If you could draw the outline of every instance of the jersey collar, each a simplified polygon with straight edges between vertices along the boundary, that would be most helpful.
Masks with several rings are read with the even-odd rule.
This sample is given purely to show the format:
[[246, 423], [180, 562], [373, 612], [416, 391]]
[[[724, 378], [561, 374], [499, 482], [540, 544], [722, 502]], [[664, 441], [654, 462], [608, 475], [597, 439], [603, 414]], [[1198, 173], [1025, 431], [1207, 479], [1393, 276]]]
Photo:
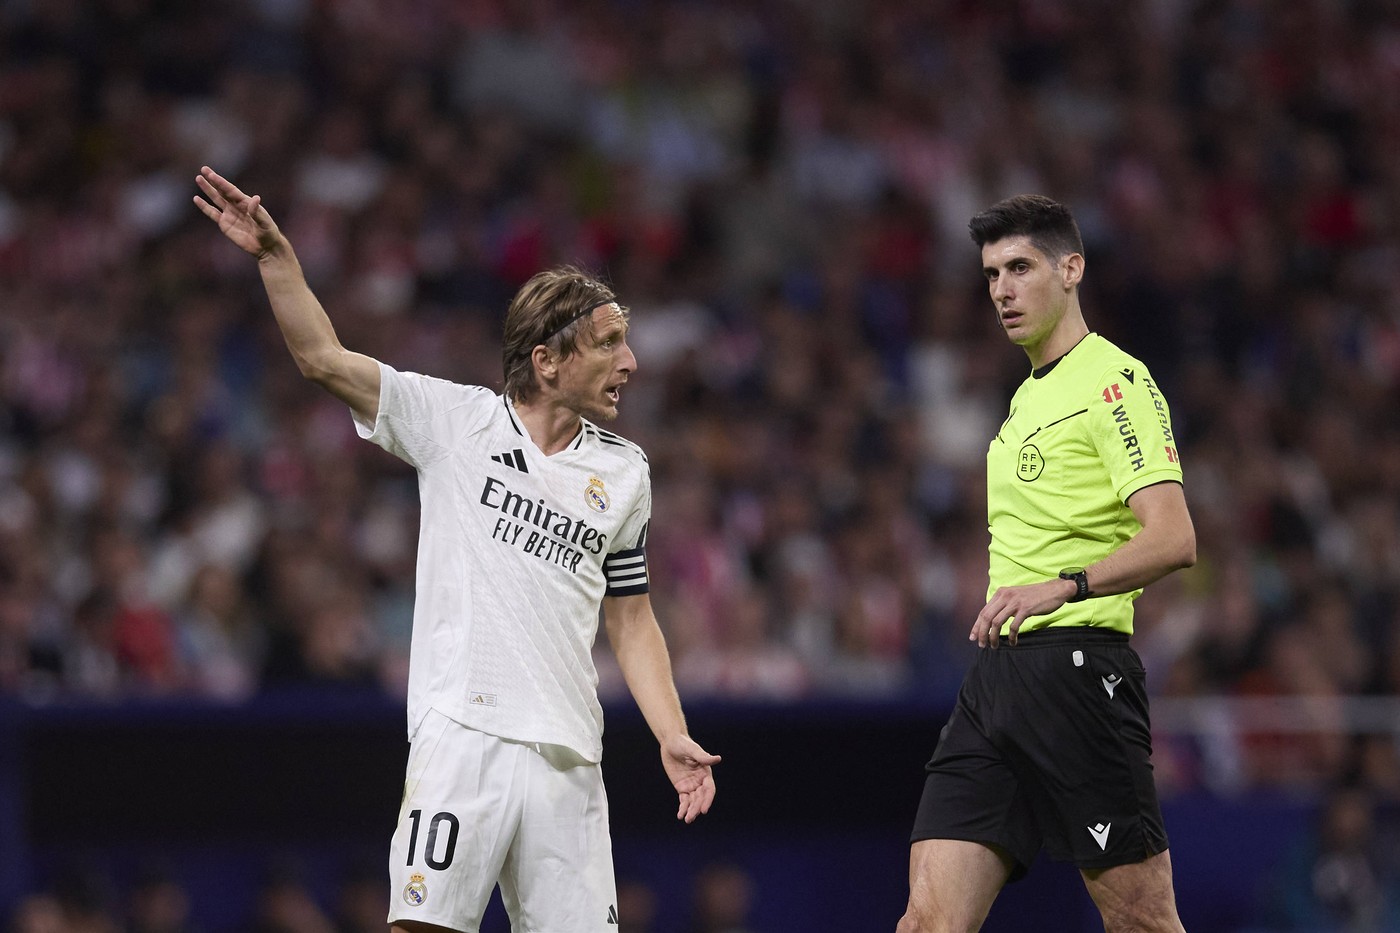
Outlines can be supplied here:
[[[533, 444], [533, 440], [525, 429], [508, 395], [503, 393], [501, 397], [505, 411], [511, 425], [515, 432]], [[581, 448], [592, 426], [586, 419], [580, 418], [580, 428], [575, 437], [560, 453], [575, 451]]]
[[1062, 355], [1038, 368], [1033, 369], [1031, 376], [1035, 379], [1041, 379], [1050, 373], [1056, 366], [1073, 352], [1090, 334], [1086, 334]]

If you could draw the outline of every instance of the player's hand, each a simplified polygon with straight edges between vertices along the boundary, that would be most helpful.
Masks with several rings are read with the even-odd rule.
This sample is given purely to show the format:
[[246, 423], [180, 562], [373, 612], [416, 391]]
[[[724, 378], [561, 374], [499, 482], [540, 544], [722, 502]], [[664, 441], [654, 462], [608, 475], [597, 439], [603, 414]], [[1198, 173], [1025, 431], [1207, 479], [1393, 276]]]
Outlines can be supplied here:
[[281, 232], [261, 203], [260, 196], [249, 196], [208, 166], [204, 166], [195, 180], [205, 197], [194, 196], [193, 202], [205, 215], [216, 222], [221, 232], [242, 249], [260, 259], [284, 242]]
[[1009, 621], [1008, 640], [1013, 647], [1017, 642], [1019, 631], [1026, 618], [1052, 613], [1063, 605], [1074, 590], [1066, 591], [1067, 581], [1056, 578], [1034, 584], [1010, 587], [1002, 587], [995, 591], [976, 619], [969, 635], [969, 640], [976, 642], [979, 647], [997, 648], [1001, 627]]
[[678, 818], [690, 824], [700, 815], [708, 812], [716, 794], [716, 788], [711, 767], [721, 761], [720, 756], [709, 754], [687, 735], [670, 736], [662, 745], [660, 750], [663, 766], [679, 796]]

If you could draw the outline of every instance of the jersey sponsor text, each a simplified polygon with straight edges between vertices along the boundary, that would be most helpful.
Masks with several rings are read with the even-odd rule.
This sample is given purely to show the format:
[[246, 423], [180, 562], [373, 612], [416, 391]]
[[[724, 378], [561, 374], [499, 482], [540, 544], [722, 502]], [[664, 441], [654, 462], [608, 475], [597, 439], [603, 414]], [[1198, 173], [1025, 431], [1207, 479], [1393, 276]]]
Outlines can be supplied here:
[[1145, 458], [1141, 450], [1138, 439], [1125, 406], [1121, 404], [1113, 409], [1114, 420], [1117, 425], [1134, 472], [1141, 470], [1145, 465]]
[[[563, 544], [574, 545], [595, 555], [602, 552], [607, 542], [607, 534], [591, 527], [585, 522], [548, 508], [542, 498], [533, 501], [509, 489], [502, 481], [488, 475], [479, 500], [481, 504], [532, 525], [562, 540]], [[503, 519], [497, 521], [497, 538], [502, 528]], [[507, 543], [515, 543], [519, 536], [516, 531]]]

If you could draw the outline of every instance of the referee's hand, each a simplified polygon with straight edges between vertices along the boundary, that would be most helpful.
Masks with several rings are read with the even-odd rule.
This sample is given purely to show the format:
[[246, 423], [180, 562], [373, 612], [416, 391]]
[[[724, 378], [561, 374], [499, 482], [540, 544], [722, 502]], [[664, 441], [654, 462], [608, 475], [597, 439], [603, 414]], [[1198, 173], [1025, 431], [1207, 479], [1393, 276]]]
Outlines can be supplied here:
[[1033, 616], [1049, 614], [1061, 607], [1074, 592], [1072, 582], [1056, 578], [1038, 583], [997, 589], [979, 614], [969, 634], [969, 641], [975, 641], [980, 648], [997, 648], [1004, 624], [1009, 645], [1017, 645], [1019, 630], [1026, 619]]

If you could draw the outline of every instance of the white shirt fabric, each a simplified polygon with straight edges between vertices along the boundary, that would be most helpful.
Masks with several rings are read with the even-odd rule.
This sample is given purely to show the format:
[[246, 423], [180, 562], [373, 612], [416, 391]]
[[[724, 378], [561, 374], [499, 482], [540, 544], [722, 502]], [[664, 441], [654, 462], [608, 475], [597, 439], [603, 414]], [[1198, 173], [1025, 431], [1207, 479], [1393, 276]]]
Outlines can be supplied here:
[[651, 508], [649, 468], [641, 448], [584, 420], [579, 434], [567, 448], [547, 458], [533, 443], [507, 399], [486, 389], [396, 370], [380, 362], [379, 412], [373, 426], [356, 419], [357, 432], [412, 465], [418, 471], [421, 511], [407, 709], [410, 740], [431, 708], [467, 726], [506, 739], [567, 746], [592, 763], [601, 760], [602, 711], [597, 698], [597, 674], [591, 658], [602, 598], [646, 593], [648, 584], [644, 546]]

